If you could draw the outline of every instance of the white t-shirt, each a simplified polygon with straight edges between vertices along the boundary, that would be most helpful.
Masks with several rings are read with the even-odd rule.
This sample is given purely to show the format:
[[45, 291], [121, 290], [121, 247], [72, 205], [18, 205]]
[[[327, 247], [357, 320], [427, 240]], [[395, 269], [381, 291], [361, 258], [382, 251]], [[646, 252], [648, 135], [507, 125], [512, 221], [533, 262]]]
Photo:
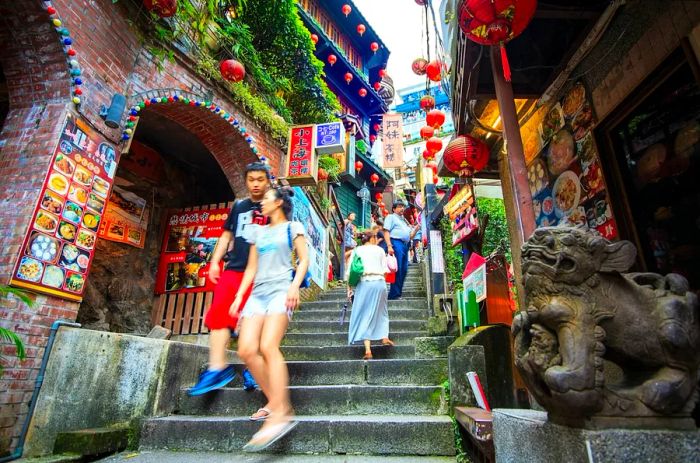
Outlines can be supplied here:
[[249, 226], [245, 228], [246, 240], [256, 246], [258, 257], [258, 266], [254, 281], [255, 287], [265, 283], [283, 281], [291, 282], [293, 266], [291, 260], [291, 254], [292, 250], [289, 245], [289, 237], [288, 226], [291, 233], [292, 244], [297, 236], [305, 236], [304, 226], [298, 222], [285, 222], [277, 225]]
[[369, 244], [365, 244], [354, 249], [351, 257], [350, 262], [354, 259], [355, 254], [359, 255], [362, 261], [364, 269], [363, 275], [361, 279], [363, 281], [369, 281], [383, 279], [388, 271], [386, 256], [383, 249], [376, 245]]

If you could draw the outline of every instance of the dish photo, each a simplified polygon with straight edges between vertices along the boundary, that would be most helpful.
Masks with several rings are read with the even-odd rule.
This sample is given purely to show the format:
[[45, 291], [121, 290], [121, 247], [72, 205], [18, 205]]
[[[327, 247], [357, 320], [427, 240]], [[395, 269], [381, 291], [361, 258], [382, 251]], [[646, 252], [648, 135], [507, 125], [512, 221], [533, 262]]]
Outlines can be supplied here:
[[34, 224], [34, 228], [41, 231], [53, 234], [58, 224], [58, 218], [52, 214], [44, 211], [40, 210], [37, 214]]
[[81, 206], [86, 204], [87, 199], [87, 193], [85, 189], [76, 184], [72, 184], [69, 191], [68, 198]]
[[551, 139], [558, 131], [562, 129], [565, 123], [561, 105], [557, 104], [556, 103], [545, 117], [540, 126], [540, 134], [544, 143]]
[[79, 166], [75, 171], [73, 178], [76, 182], [84, 186], [90, 186], [92, 183], [93, 174], [84, 168]]
[[109, 183], [101, 178], [96, 176], [94, 178], [92, 191], [97, 194], [105, 198], [107, 196], [109, 189]]
[[530, 165], [528, 169], [528, 181], [530, 188], [531, 193], [533, 196], [540, 192], [547, 185], [548, 181], [546, 169], [543, 160], [540, 158]]
[[572, 126], [574, 133], [574, 137], [577, 141], [581, 139], [588, 134], [593, 125], [593, 116], [592, 109], [590, 105], [586, 104], [576, 116], [572, 122]]
[[559, 176], [554, 184], [553, 190], [553, 194], [555, 201], [555, 207], [558, 213], [565, 215], [578, 205], [580, 198], [581, 190], [579, 178], [573, 171], [566, 171]]
[[562, 101], [562, 110], [566, 118], [569, 119], [573, 118], [581, 109], [585, 101], [586, 93], [585, 88], [582, 83], [579, 82], [572, 88]]
[[75, 241], [76, 231], [77, 230], [76, 225], [70, 223], [64, 220], [62, 220], [59, 226], [58, 232], [57, 236], [71, 243]]
[[62, 210], [63, 206], [63, 198], [62, 198], [53, 192], [49, 190], [45, 190], [44, 195], [40, 204], [42, 208], [48, 211], [55, 214], [60, 214]]
[[61, 265], [66, 266], [72, 263], [75, 263], [79, 255], [81, 254], [79, 249], [75, 245], [69, 244], [65, 244], [63, 248], [59, 262]]
[[91, 232], [84, 229], [80, 229], [77, 237], [76, 244], [81, 248], [89, 250], [93, 249], [95, 242], [95, 233]]
[[568, 130], [564, 129], [558, 132], [553, 138], [549, 146], [547, 160], [548, 167], [551, 174], [556, 176], [564, 172], [575, 158], [574, 139], [571, 133]]
[[84, 214], [82, 222], [84, 227], [85, 227], [96, 232], [100, 222], [100, 216], [92, 213]]
[[56, 156], [54, 163], [54, 168], [65, 175], [70, 177], [75, 170], [75, 163], [67, 156], [61, 153]]
[[66, 177], [59, 173], [54, 172], [50, 175], [48, 183], [48, 187], [52, 190], [57, 193], [61, 196], [65, 196], [68, 191], [69, 183]]
[[584, 168], [596, 160], [596, 154], [594, 142], [592, 133], [588, 132], [582, 139], [577, 141], [576, 144], [577, 153], [582, 166]]
[[78, 205], [74, 202], [68, 201], [63, 212], [62, 217], [71, 222], [75, 223], [79, 223], [81, 218], [83, 215], [83, 208]]
[[88, 253], [82, 252], [81, 252], [76, 261], [80, 270], [80, 272], [85, 273], [88, 267], [90, 261], [90, 257]]
[[20, 279], [32, 282], [38, 282], [41, 278], [43, 270], [43, 264], [31, 257], [24, 256], [21, 260], [16, 275]]
[[85, 281], [84, 276], [77, 273], [72, 273], [66, 278], [64, 287], [69, 291], [73, 292], [78, 293], [82, 292]]
[[102, 213], [104, 209], [105, 203], [104, 199], [98, 197], [93, 191], [89, 195], [88, 200], [86, 206], [90, 209], [98, 213]]
[[30, 255], [30, 256], [43, 261], [51, 263], [55, 262], [58, 255], [59, 245], [58, 241], [54, 238], [40, 233], [34, 233], [30, 238], [27, 247], [26, 254]]
[[42, 280], [42, 284], [52, 287], [57, 288], [62, 288], [64, 281], [64, 273], [62, 269], [54, 265], [50, 265], [46, 267]]

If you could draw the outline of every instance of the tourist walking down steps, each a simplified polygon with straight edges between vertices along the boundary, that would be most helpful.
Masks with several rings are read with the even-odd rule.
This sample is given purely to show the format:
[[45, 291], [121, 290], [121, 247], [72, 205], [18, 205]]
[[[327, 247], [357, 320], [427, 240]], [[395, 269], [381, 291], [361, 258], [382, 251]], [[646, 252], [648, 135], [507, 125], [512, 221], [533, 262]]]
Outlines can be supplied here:
[[[247, 365], [269, 402], [265, 408], [268, 412], [262, 427], [242, 449], [246, 451], [259, 451], [265, 449], [288, 433], [296, 424], [289, 396], [289, 374], [280, 346], [293, 312], [299, 304], [299, 290], [305, 278], [309, 263], [308, 252], [303, 225], [298, 222], [291, 222], [293, 189], [275, 188], [266, 193], [262, 201], [262, 213], [269, 218], [269, 225], [257, 227], [246, 237], [251, 244], [249, 258], [241, 284], [230, 310], [234, 315], [243, 304], [246, 292], [255, 280], [252, 292], [241, 314], [241, 323], [238, 352], [239, 356]], [[295, 275], [292, 261], [292, 249], [296, 252], [298, 263]]]
[[394, 342], [389, 339], [389, 321], [385, 275], [388, 271], [386, 254], [377, 244], [377, 236], [371, 232], [361, 233], [361, 241], [362, 245], [354, 249], [350, 261], [354, 261], [356, 254], [361, 259], [364, 270], [361, 279], [354, 292], [354, 299], [349, 323], [348, 342], [352, 345], [363, 341], [365, 348], [364, 360], [373, 359], [371, 348], [371, 341], [381, 340], [383, 345], [394, 346]]

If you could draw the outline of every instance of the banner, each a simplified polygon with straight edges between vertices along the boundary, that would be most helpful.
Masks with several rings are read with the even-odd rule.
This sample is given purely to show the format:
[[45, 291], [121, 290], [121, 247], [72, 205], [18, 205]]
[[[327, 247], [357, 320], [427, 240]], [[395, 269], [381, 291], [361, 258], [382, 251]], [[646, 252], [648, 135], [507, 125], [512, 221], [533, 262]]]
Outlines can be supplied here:
[[58, 143], [54, 150], [44, 182], [16, 263], [10, 281], [11, 285], [75, 301], [81, 301], [94, 252], [96, 236], [111, 188], [119, 157], [117, 149], [78, 116], [68, 114]]
[[317, 181], [317, 166], [315, 150], [315, 125], [292, 126], [290, 132], [288, 149], [284, 171], [284, 176], [290, 185], [315, 185]]
[[146, 200], [130, 192], [114, 186], [98, 232], [98, 236], [108, 240], [128, 244], [140, 248], [144, 248], [147, 227], [149, 220], [149, 213], [146, 207]]
[[395, 168], [403, 166], [403, 152], [404, 154], [403, 141], [402, 115], [398, 113], [387, 113], [383, 115], [383, 123], [382, 168]]
[[219, 209], [188, 211], [181, 211], [171, 214], [166, 224], [155, 289], [156, 294], [171, 293], [204, 292], [213, 291], [215, 285], [209, 281], [208, 277], [209, 264], [218, 240], [223, 232], [223, 227], [229, 215], [230, 208]]
[[478, 228], [477, 210], [474, 204], [474, 197], [472, 189], [469, 185], [465, 185], [460, 189], [454, 195], [444, 207], [443, 212], [449, 217], [452, 230], [452, 245], [454, 246], [469, 238], [475, 233]]
[[307, 196], [301, 188], [295, 186], [294, 190], [295, 194], [292, 198], [293, 206], [293, 215], [292, 220], [303, 223], [309, 248], [309, 270], [312, 279], [320, 288], [324, 289], [328, 270], [327, 255], [326, 256], [327, 242], [327, 232], [323, 222], [311, 204]]

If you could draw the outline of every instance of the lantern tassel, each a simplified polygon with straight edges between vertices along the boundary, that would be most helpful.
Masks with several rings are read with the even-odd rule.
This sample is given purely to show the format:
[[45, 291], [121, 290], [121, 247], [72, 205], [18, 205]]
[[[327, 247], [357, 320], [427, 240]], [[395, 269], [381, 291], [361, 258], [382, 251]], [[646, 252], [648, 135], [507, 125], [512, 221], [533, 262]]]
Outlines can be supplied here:
[[505, 80], [508, 82], [511, 82], [511, 71], [504, 42], [502, 43], [500, 45], [500, 50], [502, 66]]

